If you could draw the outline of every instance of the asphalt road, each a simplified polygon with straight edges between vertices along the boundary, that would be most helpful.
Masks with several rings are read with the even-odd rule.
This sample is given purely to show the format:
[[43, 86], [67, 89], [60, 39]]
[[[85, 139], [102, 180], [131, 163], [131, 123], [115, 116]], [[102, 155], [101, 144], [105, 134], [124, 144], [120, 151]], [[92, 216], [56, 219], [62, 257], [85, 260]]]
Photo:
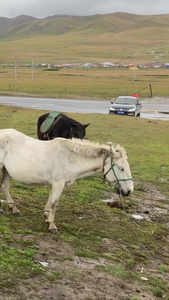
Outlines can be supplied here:
[[[86, 113], [93, 113], [108, 114], [109, 112], [110, 101], [77, 100], [67, 99], [60, 99], [42, 98], [22, 97], [18, 97], [0, 96], [0, 104], [3, 105], [13, 106], [20, 107], [52, 111], [56, 110], [57, 111], [69, 112]], [[142, 111], [141, 116], [142, 118], [155, 119], [169, 120], [169, 99], [165, 98], [153, 98], [149, 99], [145, 99], [142, 101]]]

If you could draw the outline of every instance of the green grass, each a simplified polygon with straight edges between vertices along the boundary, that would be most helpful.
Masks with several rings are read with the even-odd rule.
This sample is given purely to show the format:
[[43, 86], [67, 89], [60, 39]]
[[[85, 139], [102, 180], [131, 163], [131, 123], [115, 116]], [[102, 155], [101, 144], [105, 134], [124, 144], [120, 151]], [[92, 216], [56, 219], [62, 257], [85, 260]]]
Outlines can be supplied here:
[[36, 251], [37, 250], [31, 249], [30, 244], [27, 248], [27, 250], [17, 249], [17, 248], [12, 246], [11, 240], [9, 245], [6, 239], [6, 243], [1, 242], [0, 249], [0, 273], [1, 281], [0, 286], [6, 286], [7, 281], [8, 283], [8, 287], [13, 285], [17, 283], [20, 278], [25, 279], [29, 278], [31, 276], [36, 276], [44, 273], [44, 269], [41, 265], [34, 262], [34, 258]]
[[150, 283], [153, 294], [153, 295], [161, 298], [167, 291], [168, 293], [168, 284], [163, 280], [159, 278], [152, 277]]
[[[162, 275], [160, 271], [147, 256], [132, 230], [124, 211], [117, 208], [112, 208], [106, 205], [101, 200], [113, 197], [108, 185], [102, 183], [102, 176], [96, 176], [77, 181], [70, 187], [65, 189], [62, 194], [56, 214], [56, 223], [59, 229], [59, 236], [52, 236], [52, 241], [61, 241], [69, 244], [74, 251], [74, 255], [98, 261], [103, 259], [107, 261], [106, 266], [101, 264], [101, 270], [125, 281], [137, 282], [141, 287], [140, 275], [139, 271], [144, 264], [149, 281], [144, 283], [145, 288], [155, 296], [161, 297], [165, 294], [169, 298], [167, 278]], [[168, 131], [169, 125], [167, 121], [151, 121], [137, 118], [95, 114], [86, 114], [68, 113], [68, 115], [82, 123], [92, 123], [87, 129], [87, 139], [104, 143], [111, 141], [120, 143], [127, 151], [136, 189], [130, 198], [122, 200], [126, 206], [131, 203], [131, 211], [137, 209], [147, 201], [147, 191], [149, 191], [150, 203], [154, 200], [150, 193], [155, 189], [167, 197], [159, 200], [157, 204], [151, 203], [156, 207], [166, 208], [168, 204], [169, 189], [168, 185], [169, 171], [168, 157], [169, 153], [168, 144]], [[43, 215], [43, 211], [49, 194], [49, 187], [25, 186], [12, 180], [10, 189], [15, 201], [22, 213], [22, 217], [18, 218], [8, 214], [0, 215], [0, 265], [1, 287], [13, 286], [20, 281], [29, 277], [55, 282], [66, 275], [62, 271], [50, 272], [35, 261], [38, 254], [45, 258], [49, 256], [47, 250], [39, 249], [39, 241], [48, 240], [51, 236], [47, 229]], [[168, 275], [168, 261], [169, 257], [166, 250], [169, 246], [168, 235], [168, 229], [164, 221], [154, 219], [153, 222], [141, 221], [143, 222], [132, 221], [142, 241], [154, 260], [158, 262], [164, 272]], [[38, 117], [45, 111], [0, 106], [0, 128], [14, 128], [24, 133], [36, 138], [36, 125]], [[3, 203], [4, 210], [8, 211], [6, 203]], [[72, 255], [66, 255], [69, 259], [73, 260]], [[0, 198], [4, 198], [0, 190]]]
[[103, 266], [99, 267], [101, 266], [98, 267], [101, 268], [112, 275], [120, 278], [124, 280], [127, 280], [129, 277], [131, 281], [132, 279], [132, 281], [137, 279], [138, 277], [139, 279], [139, 275], [135, 272], [131, 271], [127, 271], [126, 269], [121, 266], [117, 266], [117, 265], [115, 266]]

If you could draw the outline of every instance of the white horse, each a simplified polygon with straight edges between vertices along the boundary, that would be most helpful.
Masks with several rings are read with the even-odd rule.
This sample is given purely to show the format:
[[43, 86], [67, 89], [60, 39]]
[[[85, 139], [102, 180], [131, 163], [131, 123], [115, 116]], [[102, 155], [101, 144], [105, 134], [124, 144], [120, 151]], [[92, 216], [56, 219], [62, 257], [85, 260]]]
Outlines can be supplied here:
[[42, 141], [35, 139], [13, 129], [4, 129], [0, 131], [0, 173], [2, 173], [2, 189], [9, 207], [14, 214], [21, 214], [16, 206], [9, 192], [10, 178], [12, 177], [14, 180], [24, 184], [31, 185], [35, 184], [40, 185], [51, 185], [52, 188], [45, 208], [44, 214], [46, 217], [46, 221], [49, 225], [49, 230], [53, 232], [57, 232], [57, 228], [54, 221], [56, 209], [58, 205], [60, 197], [64, 187], [72, 185], [78, 179], [97, 174], [102, 173], [109, 184], [116, 182], [116, 190], [124, 196], [128, 196], [133, 190], [133, 182], [125, 150], [119, 145], [112, 144], [106, 145], [101, 145], [84, 140], [59, 138], [48, 141]]

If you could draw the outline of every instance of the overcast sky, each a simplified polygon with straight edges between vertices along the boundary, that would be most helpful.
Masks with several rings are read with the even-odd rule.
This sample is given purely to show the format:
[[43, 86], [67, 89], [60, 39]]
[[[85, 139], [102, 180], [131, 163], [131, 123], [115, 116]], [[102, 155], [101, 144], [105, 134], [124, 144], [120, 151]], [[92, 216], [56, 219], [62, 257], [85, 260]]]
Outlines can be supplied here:
[[39, 18], [45, 18], [45, 17], [59, 14], [60, 15], [82, 15], [80, 16], [99, 14], [104, 14], [118, 12], [123, 12], [146, 15], [163, 14], [169, 14], [169, 0], [0, 0], [0, 17], [4, 17], [11, 18], [21, 15], [27, 15]]

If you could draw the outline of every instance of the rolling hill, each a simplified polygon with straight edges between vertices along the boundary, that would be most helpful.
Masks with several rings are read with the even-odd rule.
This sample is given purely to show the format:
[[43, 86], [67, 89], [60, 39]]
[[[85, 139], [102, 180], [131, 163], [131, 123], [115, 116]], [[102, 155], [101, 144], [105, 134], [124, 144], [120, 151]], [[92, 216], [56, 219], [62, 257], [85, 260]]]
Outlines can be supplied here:
[[0, 17], [0, 57], [7, 57], [16, 55], [29, 56], [33, 55], [40, 56], [50, 56], [51, 60], [56, 56], [63, 60], [72, 61], [72, 59], [77, 61], [96, 60], [109, 60], [130, 59], [130, 57], [135, 57], [135, 59], [141, 59], [145, 60], [150, 58], [145, 55], [146, 51], [152, 50], [158, 53], [160, 52], [165, 53], [166, 60], [169, 59], [169, 46], [168, 42], [169, 22], [169, 15], [154, 15], [152, 16], [123, 13], [115, 13], [103, 15], [83, 16], [50, 16], [43, 19], [39, 19], [24, 15], [10, 19]]

